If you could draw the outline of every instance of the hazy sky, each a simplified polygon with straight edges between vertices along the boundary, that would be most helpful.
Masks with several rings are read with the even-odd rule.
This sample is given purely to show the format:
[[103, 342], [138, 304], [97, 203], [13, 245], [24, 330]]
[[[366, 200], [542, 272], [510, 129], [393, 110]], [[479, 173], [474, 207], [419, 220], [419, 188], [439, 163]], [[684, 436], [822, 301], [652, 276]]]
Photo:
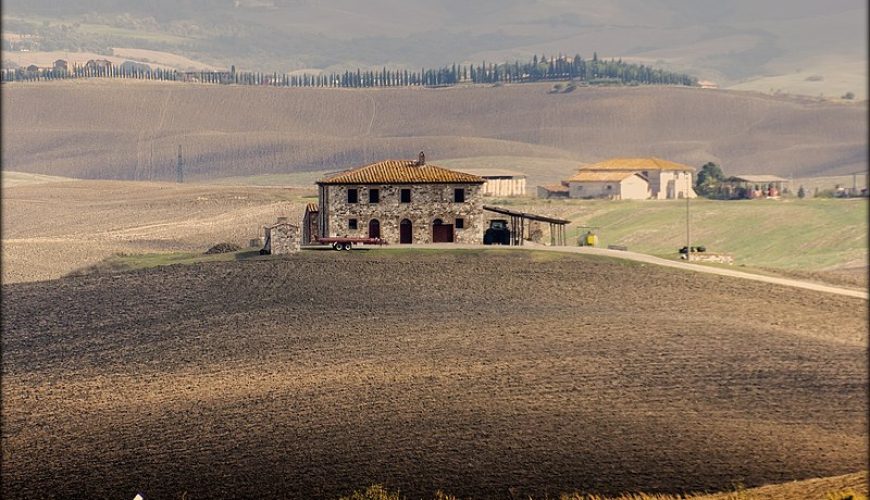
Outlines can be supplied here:
[[820, 87], [829, 87], [836, 81], [848, 86], [857, 86], [866, 79], [867, 2], [859, 0], [617, 0], [365, 0], [9, 0], [4, 3], [4, 31], [19, 27], [22, 18], [41, 25], [46, 17], [58, 23], [79, 23], [76, 33], [105, 47], [134, 47], [174, 53], [214, 65], [273, 71], [391, 66], [416, 68], [448, 65], [453, 63], [526, 59], [533, 54], [578, 53], [588, 58], [593, 51], [604, 57], [618, 57], [684, 71], [729, 85], [786, 78], [806, 82], [807, 76], [821, 75]]

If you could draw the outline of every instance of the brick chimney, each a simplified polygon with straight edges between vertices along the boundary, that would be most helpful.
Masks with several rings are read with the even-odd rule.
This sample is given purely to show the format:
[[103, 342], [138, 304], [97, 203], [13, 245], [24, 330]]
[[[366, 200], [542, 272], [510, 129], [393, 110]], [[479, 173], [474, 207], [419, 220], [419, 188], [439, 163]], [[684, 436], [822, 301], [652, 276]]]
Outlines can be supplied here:
[[417, 165], [420, 166], [425, 165], [425, 155], [423, 151], [421, 151], [418, 156], [418, 158]]

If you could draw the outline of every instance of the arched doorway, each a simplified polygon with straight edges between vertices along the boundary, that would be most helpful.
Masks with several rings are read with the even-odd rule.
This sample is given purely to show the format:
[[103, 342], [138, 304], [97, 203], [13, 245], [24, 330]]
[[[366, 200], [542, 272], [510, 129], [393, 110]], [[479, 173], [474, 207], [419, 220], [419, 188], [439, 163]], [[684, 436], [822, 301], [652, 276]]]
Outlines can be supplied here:
[[408, 219], [403, 219], [400, 223], [400, 244], [409, 244], [413, 243], [413, 229], [412, 222]]
[[432, 227], [432, 239], [433, 243], [439, 243], [452, 242], [454, 241], [453, 226], [452, 224], [444, 224], [441, 219], [434, 219]]
[[376, 219], [372, 219], [369, 223], [368, 236], [371, 238], [380, 238], [381, 234], [379, 221]]

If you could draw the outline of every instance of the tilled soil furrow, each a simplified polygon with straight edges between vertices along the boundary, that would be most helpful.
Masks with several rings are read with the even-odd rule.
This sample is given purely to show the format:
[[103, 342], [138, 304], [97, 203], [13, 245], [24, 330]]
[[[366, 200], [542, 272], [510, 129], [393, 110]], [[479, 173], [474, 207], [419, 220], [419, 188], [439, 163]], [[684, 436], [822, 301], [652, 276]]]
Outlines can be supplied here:
[[414, 258], [383, 254], [314, 252], [283, 259], [194, 265], [3, 286], [3, 496], [11, 498], [63, 496], [131, 497], [140, 491], [148, 496], [331, 498], [374, 483], [384, 483], [412, 497], [428, 496], [438, 489], [476, 498], [555, 495], [564, 491], [620, 492], [625, 491], [673, 492], [713, 490], [853, 472], [866, 464], [867, 388], [865, 301], [703, 275], [568, 256], [536, 263], [526, 254], [424, 254]]

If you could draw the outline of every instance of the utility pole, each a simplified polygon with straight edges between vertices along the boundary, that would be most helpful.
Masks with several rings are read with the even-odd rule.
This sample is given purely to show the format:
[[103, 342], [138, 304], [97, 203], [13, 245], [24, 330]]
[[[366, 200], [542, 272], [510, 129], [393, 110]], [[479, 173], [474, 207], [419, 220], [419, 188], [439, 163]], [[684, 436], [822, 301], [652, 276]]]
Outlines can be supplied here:
[[686, 247], [687, 251], [686, 256], [687, 261], [690, 261], [691, 257], [690, 234], [690, 222], [689, 201], [690, 197], [689, 194], [691, 187], [690, 179], [690, 175], [688, 171], [685, 172], [686, 177], [687, 189], [685, 194], [686, 200]]
[[178, 147], [177, 165], [176, 168], [176, 177], [177, 183], [183, 183], [183, 168], [182, 151], [182, 147], [180, 144]]

